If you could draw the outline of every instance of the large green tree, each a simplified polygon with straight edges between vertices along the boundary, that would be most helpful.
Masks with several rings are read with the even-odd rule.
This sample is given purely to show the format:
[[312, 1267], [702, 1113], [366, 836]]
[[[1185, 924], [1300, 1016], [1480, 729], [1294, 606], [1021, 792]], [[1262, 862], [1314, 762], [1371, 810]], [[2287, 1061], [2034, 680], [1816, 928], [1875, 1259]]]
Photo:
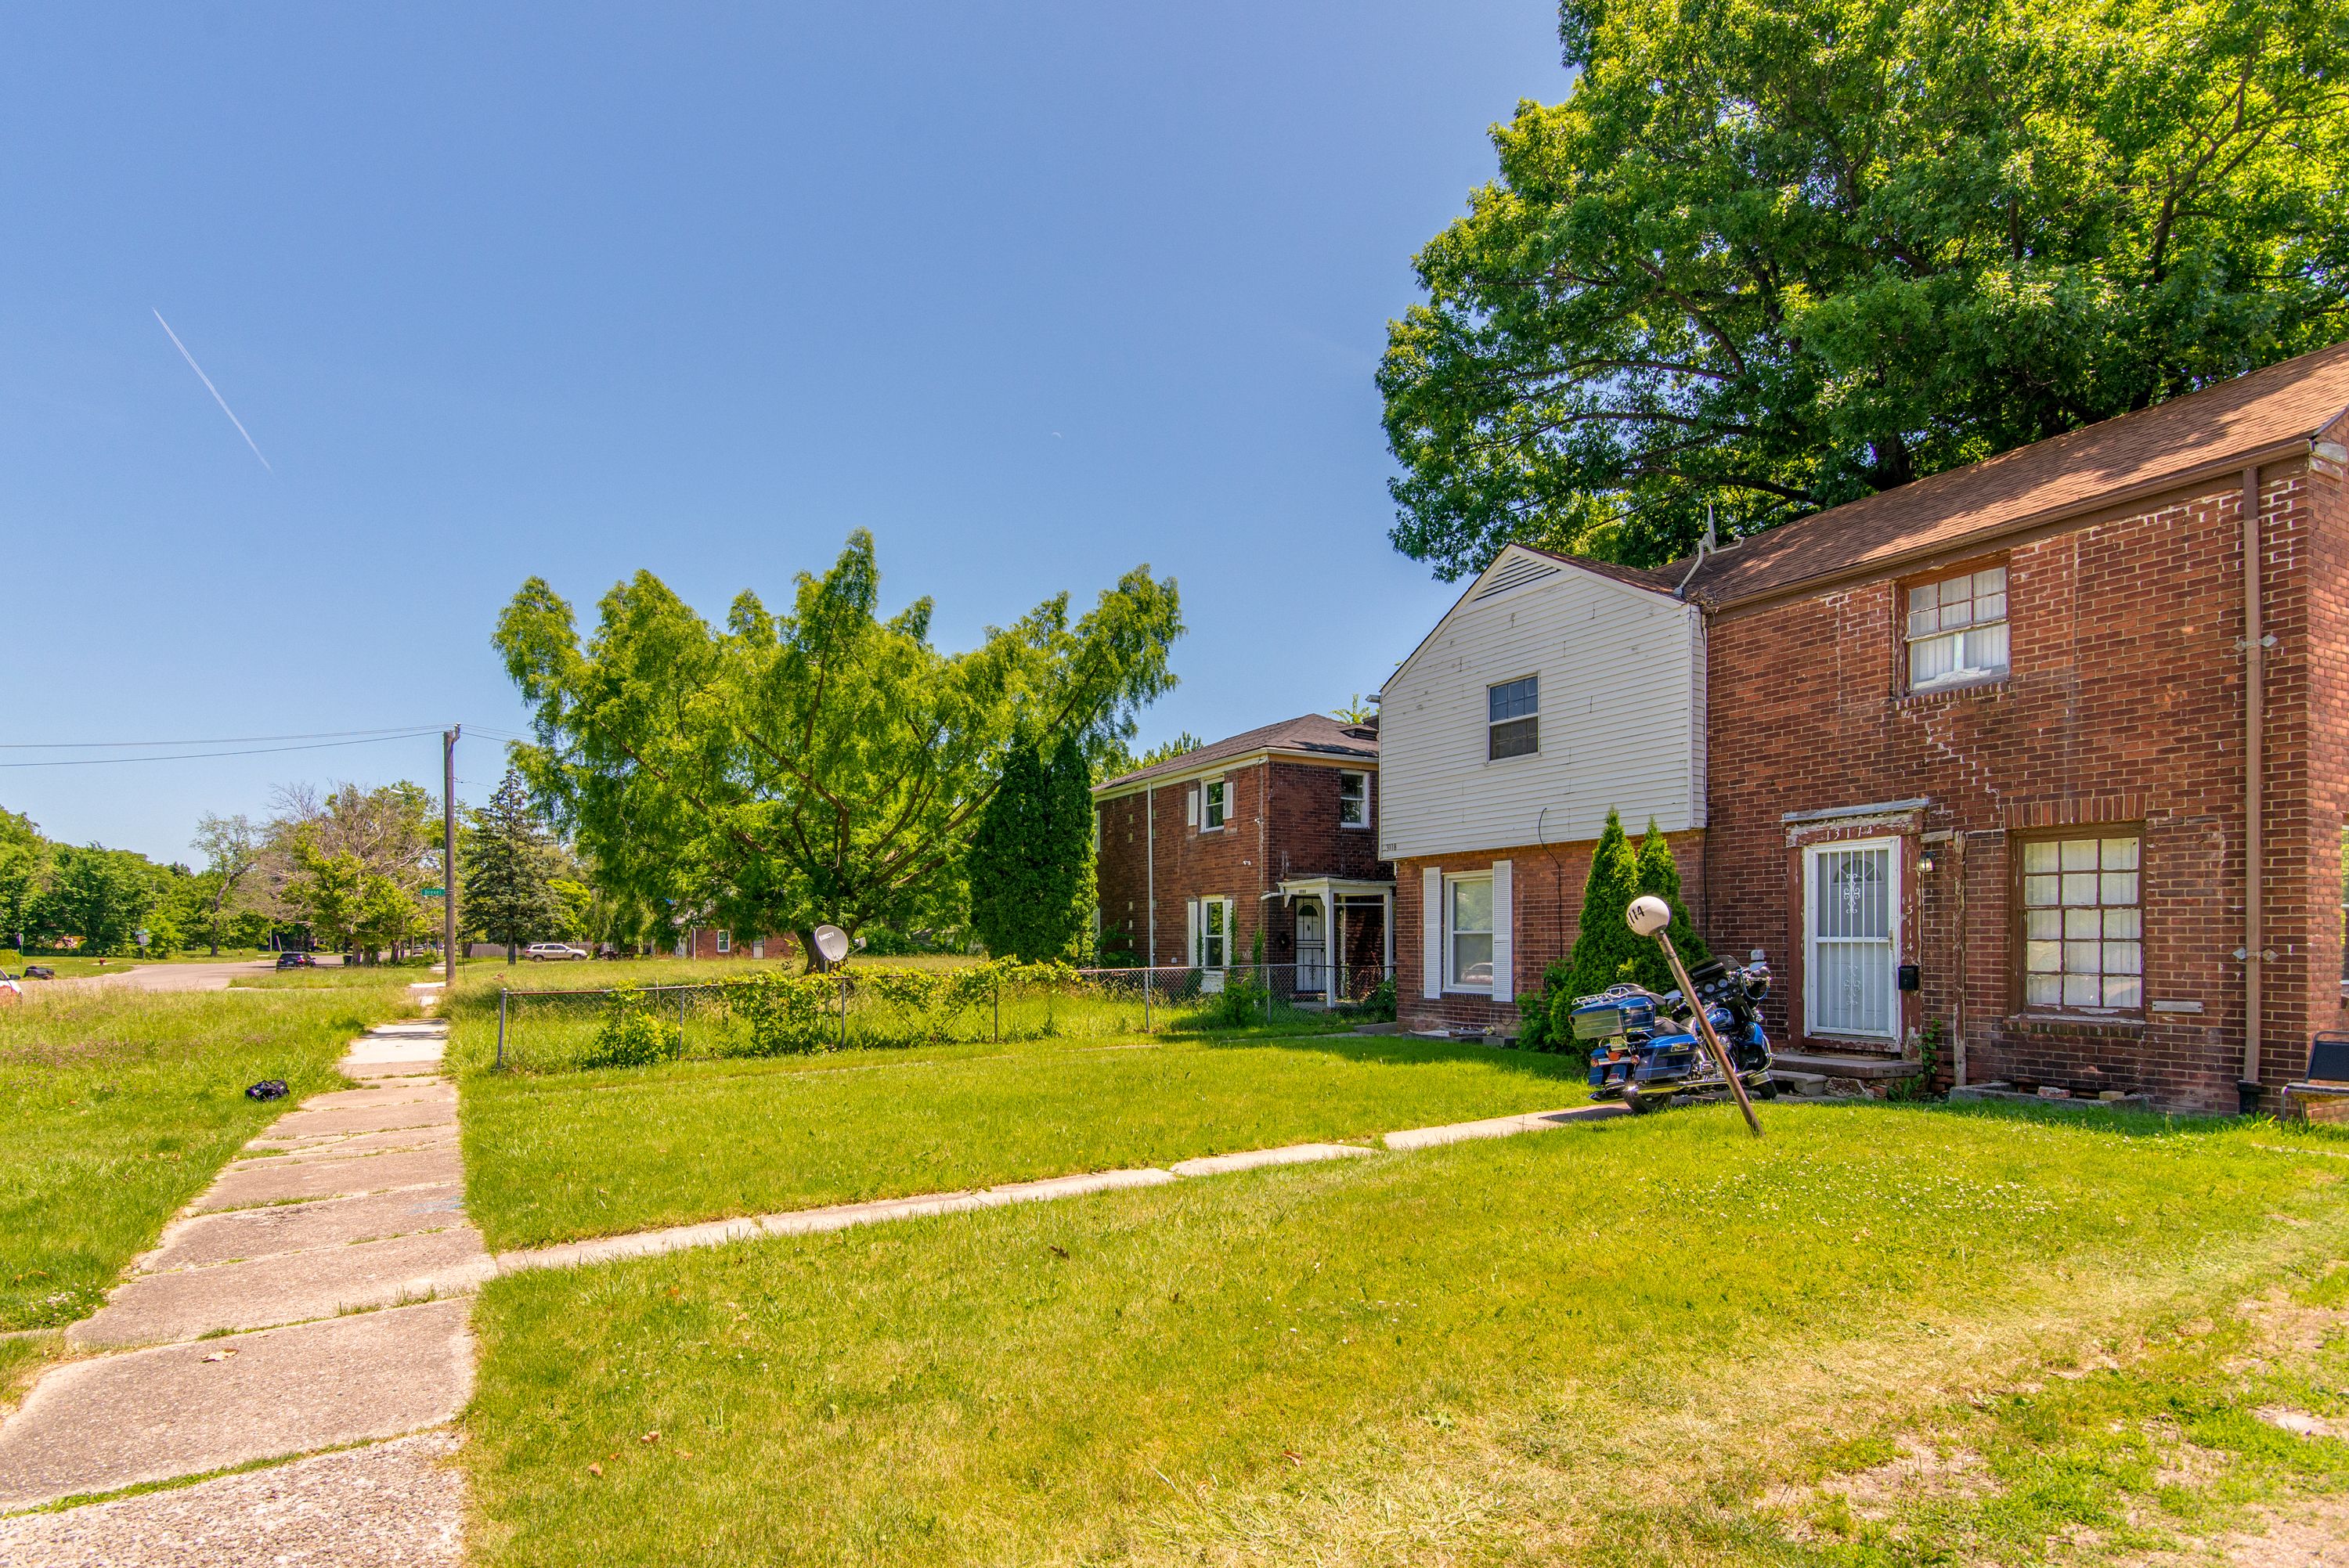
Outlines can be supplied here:
[[533, 810], [526, 787], [519, 772], [510, 768], [486, 808], [473, 812], [460, 851], [462, 909], [466, 922], [491, 941], [506, 945], [508, 961], [513, 961], [518, 944], [552, 936], [564, 919], [562, 903], [554, 884], [558, 861]]
[[536, 744], [515, 748], [516, 763], [609, 892], [675, 919], [704, 914], [738, 931], [810, 931], [816, 923], [911, 928], [957, 897], [963, 852], [1011, 746], [1055, 747], [1071, 733], [1091, 750], [1131, 735], [1135, 711], [1173, 686], [1166, 649], [1181, 629], [1175, 585], [1137, 568], [1074, 620], [1062, 593], [963, 653], [943, 653], [930, 642], [931, 601], [924, 597], [884, 620], [873, 539], [859, 530], [828, 573], [798, 576], [791, 610], [777, 614], [748, 591], [735, 599], [723, 628], [712, 628], [651, 573], [640, 573], [604, 595], [595, 633], [583, 646], [571, 606], [538, 578], [527, 582], [501, 617], [495, 642], [533, 713]]
[[1563, 105], [1524, 104], [1495, 134], [1501, 172], [1415, 260], [1427, 299], [1393, 325], [1379, 378], [1396, 459], [1394, 543], [1448, 580], [1479, 569], [1510, 539], [1651, 564], [1685, 552], [1715, 511], [1724, 537], [1747, 532], [2149, 404], [2349, 335], [2349, 8], [2331, 0], [1567, 0], [1560, 33], [1576, 83]]
[[156, 867], [137, 852], [87, 846], [59, 845], [55, 851], [54, 868], [33, 916], [36, 934], [53, 939], [62, 936], [79, 937], [81, 952], [104, 955], [135, 952], [137, 934], [158, 902], [160, 891]]
[[0, 930], [14, 937], [18, 951], [23, 951], [38, 896], [48, 874], [53, 849], [27, 816], [0, 810]]

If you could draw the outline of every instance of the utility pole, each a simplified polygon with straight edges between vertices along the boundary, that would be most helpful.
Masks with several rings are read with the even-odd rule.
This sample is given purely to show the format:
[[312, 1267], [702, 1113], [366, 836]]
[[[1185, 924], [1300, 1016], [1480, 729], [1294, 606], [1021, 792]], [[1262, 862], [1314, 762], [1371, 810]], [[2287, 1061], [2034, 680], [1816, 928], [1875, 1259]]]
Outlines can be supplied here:
[[444, 834], [443, 919], [445, 996], [453, 991], [457, 967], [456, 937], [457, 869], [455, 858], [454, 748], [462, 729], [460, 724], [444, 731]]

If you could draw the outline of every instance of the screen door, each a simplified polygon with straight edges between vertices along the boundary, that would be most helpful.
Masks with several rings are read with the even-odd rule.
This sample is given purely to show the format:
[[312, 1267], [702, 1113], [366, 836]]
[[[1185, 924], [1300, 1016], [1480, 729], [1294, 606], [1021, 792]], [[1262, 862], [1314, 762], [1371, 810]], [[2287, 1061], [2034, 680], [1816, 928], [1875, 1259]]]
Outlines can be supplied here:
[[1813, 1033], [1897, 1038], [1897, 874], [1892, 839], [1826, 844], [1806, 850], [1808, 947], [1806, 978], [1807, 1028]]

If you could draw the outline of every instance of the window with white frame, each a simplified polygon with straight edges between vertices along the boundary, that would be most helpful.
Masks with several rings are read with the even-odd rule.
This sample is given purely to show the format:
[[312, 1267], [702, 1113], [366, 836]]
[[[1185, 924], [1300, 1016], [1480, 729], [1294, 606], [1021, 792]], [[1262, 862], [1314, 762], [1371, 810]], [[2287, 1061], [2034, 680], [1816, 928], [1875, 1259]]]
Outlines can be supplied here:
[[1339, 824], [1346, 828], [1366, 828], [1370, 826], [1370, 776], [1365, 772], [1346, 770], [1340, 773]]
[[721, 955], [730, 953], [730, 931], [722, 929], [716, 932], [716, 952]]
[[1489, 991], [1493, 984], [1494, 911], [1493, 880], [1489, 874], [1447, 878], [1444, 888], [1445, 917], [1446, 986], [1453, 989]]
[[1531, 676], [1488, 686], [1488, 760], [1498, 760], [1538, 752], [1538, 676]]
[[1227, 967], [1233, 927], [1234, 901], [1221, 897], [1200, 900], [1197, 915], [1195, 965], [1204, 969], [1219, 971]]
[[2025, 841], [2022, 846], [2024, 1001], [2032, 1008], [2103, 1012], [2135, 1012], [2143, 1006], [2143, 969], [2140, 839], [2132, 832]]
[[1206, 781], [1202, 785], [1202, 830], [1219, 830], [1225, 824], [1226, 817], [1226, 780], [1219, 779]]
[[1909, 652], [1909, 683], [1912, 690], [1991, 679], [2007, 674], [2010, 650], [2006, 569], [2000, 565], [1909, 589], [1906, 640]]

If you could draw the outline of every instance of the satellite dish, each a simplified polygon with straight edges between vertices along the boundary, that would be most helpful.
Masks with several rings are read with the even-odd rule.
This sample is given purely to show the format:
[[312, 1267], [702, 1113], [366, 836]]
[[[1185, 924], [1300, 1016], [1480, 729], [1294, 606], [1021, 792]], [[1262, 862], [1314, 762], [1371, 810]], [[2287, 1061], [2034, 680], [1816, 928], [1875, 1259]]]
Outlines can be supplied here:
[[1671, 911], [1665, 901], [1652, 894], [1637, 898], [1627, 910], [1627, 923], [1635, 933], [1642, 937], [1652, 936], [1665, 929], [1671, 922]]
[[847, 956], [851, 949], [851, 942], [846, 933], [835, 925], [825, 923], [817, 925], [813, 932], [813, 940], [818, 953], [827, 964], [837, 964]]

